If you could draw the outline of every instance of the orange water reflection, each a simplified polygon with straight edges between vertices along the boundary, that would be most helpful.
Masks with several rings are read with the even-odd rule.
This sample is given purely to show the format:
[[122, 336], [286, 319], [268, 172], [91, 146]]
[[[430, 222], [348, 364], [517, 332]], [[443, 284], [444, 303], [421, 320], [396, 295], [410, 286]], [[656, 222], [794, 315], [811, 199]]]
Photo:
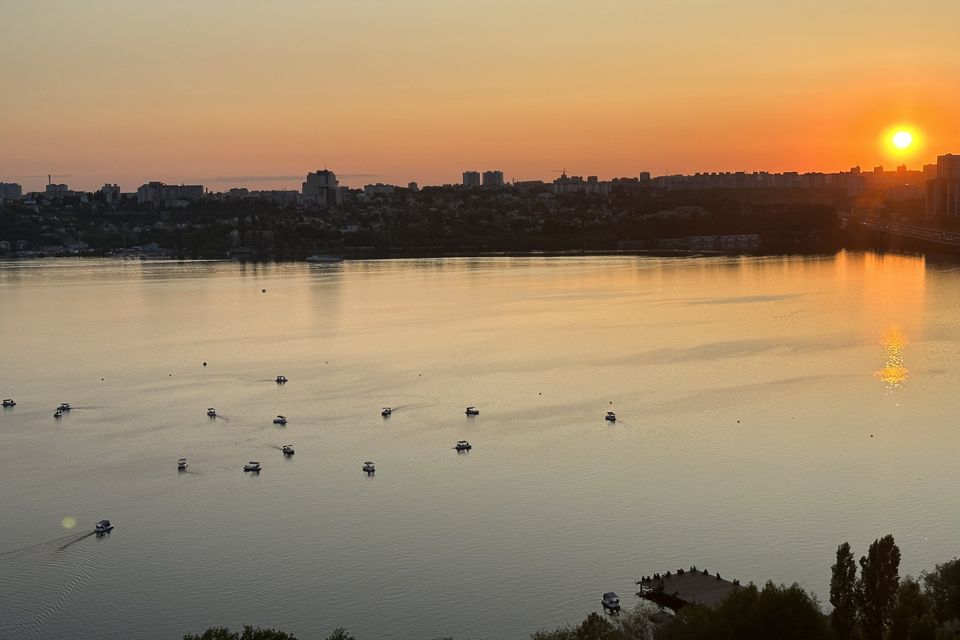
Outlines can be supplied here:
[[909, 371], [904, 365], [904, 350], [907, 340], [901, 328], [897, 324], [886, 328], [883, 333], [881, 343], [885, 347], [886, 357], [884, 366], [873, 373], [876, 377], [892, 388], [900, 387], [909, 376]]

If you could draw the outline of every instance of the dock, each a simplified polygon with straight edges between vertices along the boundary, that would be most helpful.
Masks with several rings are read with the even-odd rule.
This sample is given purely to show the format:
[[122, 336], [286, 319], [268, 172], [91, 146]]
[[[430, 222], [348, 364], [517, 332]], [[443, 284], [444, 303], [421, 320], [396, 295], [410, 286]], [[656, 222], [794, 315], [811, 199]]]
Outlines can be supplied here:
[[710, 607], [716, 607], [731, 593], [740, 588], [739, 580], [729, 581], [721, 578], [719, 572], [711, 575], [706, 569], [698, 570], [695, 566], [688, 569], [679, 569], [675, 572], [668, 571], [664, 574], [657, 574], [646, 576], [637, 582], [638, 588], [637, 596], [652, 602], [663, 608], [668, 608], [676, 611], [687, 605], [696, 605]]

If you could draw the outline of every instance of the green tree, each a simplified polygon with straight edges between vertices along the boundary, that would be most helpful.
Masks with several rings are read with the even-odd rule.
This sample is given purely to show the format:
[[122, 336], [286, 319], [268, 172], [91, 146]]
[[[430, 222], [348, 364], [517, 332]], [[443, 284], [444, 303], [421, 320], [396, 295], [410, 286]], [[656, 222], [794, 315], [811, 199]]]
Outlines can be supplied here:
[[270, 629], [255, 628], [251, 626], [244, 626], [243, 632], [231, 632], [227, 627], [216, 627], [208, 629], [200, 635], [188, 634], [184, 635], [184, 640], [296, 640], [295, 636], [282, 631]]
[[562, 627], [557, 629], [549, 630], [542, 629], [530, 635], [530, 640], [578, 640], [574, 629], [567, 627]]
[[937, 636], [937, 623], [934, 613], [934, 603], [931, 597], [923, 591], [918, 583], [908, 576], [901, 581], [899, 585], [896, 605], [892, 613], [890, 631], [889, 636], [890, 640], [935, 640]]
[[836, 563], [831, 567], [830, 602], [834, 608], [830, 617], [832, 626], [840, 640], [848, 640], [853, 634], [857, 616], [857, 593], [856, 564], [849, 542], [845, 542], [838, 547], [836, 554]]
[[960, 619], [960, 558], [956, 558], [942, 564], [938, 564], [933, 572], [923, 573], [921, 577], [926, 591], [932, 599], [935, 609], [937, 620], [942, 623], [955, 619]]
[[593, 612], [576, 628], [575, 633], [576, 640], [592, 640], [611, 639], [617, 636], [613, 633], [617, 630], [614, 625], [602, 616], [595, 612]]
[[894, 540], [893, 536], [888, 534], [872, 543], [869, 548], [868, 555], [860, 558], [861, 575], [858, 587], [859, 613], [864, 634], [867, 640], [885, 640], [890, 627], [892, 614], [896, 605], [899, 583], [899, 575], [900, 551]]
[[773, 638], [780, 640], [824, 640], [830, 637], [829, 625], [815, 598], [796, 585], [788, 587], [768, 582], [761, 591], [753, 584], [729, 594], [716, 609], [693, 605], [682, 608], [670, 628], [668, 636], [671, 640], [767, 640]]
[[325, 640], [356, 640], [352, 634], [348, 633], [346, 629], [342, 627], [337, 627]]

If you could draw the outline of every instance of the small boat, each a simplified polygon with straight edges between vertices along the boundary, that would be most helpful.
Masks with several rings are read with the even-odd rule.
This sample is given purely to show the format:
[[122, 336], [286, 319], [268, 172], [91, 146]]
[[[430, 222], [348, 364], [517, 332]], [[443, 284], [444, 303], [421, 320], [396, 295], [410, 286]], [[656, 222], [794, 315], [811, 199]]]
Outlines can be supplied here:
[[54, 411], [53, 417], [56, 419], [57, 418], [61, 418], [63, 414], [62, 410], [58, 408]]
[[607, 592], [603, 594], [601, 602], [604, 609], [613, 612], [619, 611], [621, 607], [619, 598], [615, 592]]
[[291, 445], [284, 445], [283, 444], [282, 449], [283, 454], [288, 455], [293, 455], [295, 452], [294, 447]]
[[458, 451], [468, 451], [472, 449], [472, 445], [468, 441], [462, 440], [456, 442], [454, 449]]
[[480, 413], [478, 409], [472, 406], [468, 406], [467, 408], [466, 406], [465, 414], [468, 416], [472, 416], [479, 415], [479, 412]]
[[16, 405], [16, 402], [12, 399], [4, 399], [2, 402], [2, 406], [5, 407], [12, 407]]
[[605, 418], [606, 420], [611, 422], [615, 422], [617, 418], [616, 417], [615, 413], [609, 410], [606, 414]]
[[216, 410], [213, 408], [208, 408], [207, 411], [207, 415], [212, 418], [215, 418], [217, 415]]
[[285, 416], [281, 415], [277, 415], [273, 420], [274, 425], [275, 424], [281, 425], [285, 425], [287, 424], [287, 420]]
[[245, 472], [260, 472], [262, 469], [260, 463], [257, 461], [250, 461], [244, 465], [243, 470]]
[[313, 255], [306, 258], [307, 263], [335, 263], [342, 262], [343, 258], [339, 256], [327, 255]]
[[393, 409], [389, 407], [384, 407], [381, 412], [382, 417], [387, 417], [391, 416]]
[[110, 533], [114, 528], [110, 521], [105, 519], [100, 521], [96, 523], [95, 528], [95, 532], [98, 536]]
[[188, 462], [187, 458], [183, 457], [178, 459], [178, 461], [177, 465], [179, 470], [184, 470], [188, 467]]
[[375, 472], [375, 466], [372, 461], [364, 462], [362, 468], [365, 473], [371, 474]]
[[66, 411], [70, 411], [72, 407], [69, 403], [62, 403], [58, 406], [60, 410], [66, 412]]
[[284, 376], [279, 374], [276, 378], [276, 383], [281, 384], [285, 383], [289, 380]]

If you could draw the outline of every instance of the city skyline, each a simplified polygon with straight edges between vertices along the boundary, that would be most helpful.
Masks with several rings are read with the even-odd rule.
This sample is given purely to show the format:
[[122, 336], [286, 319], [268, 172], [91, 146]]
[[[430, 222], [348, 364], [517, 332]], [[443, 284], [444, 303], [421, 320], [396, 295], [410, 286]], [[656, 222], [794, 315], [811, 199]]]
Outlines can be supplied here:
[[[395, 6], [372, 3], [232, 3], [228, 12], [215, 3], [32, 3], [12, 1], [0, 7], [0, 74], [15, 99], [6, 102], [0, 122], [0, 176], [32, 190], [41, 187], [48, 172], [86, 189], [108, 181], [131, 185], [156, 180], [230, 186], [255, 182], [265, 188], [295, 187], [307, 167], [337, 166], [350, 186], [371, 182], [454, 184], [467, 167], [496, 167], [511, 179], [550, 179], [554, 170], [613, 176], [730, 171], [840, 171], [856, 164], [917, 167], [934, 161], [938, 150], [960, 148], [960, 124], [953, 115], [959, 96], [960, 51], [950, 45], [960, 6], [935, 0], [911, 8], [899, 3], [808, 3], [800, 10], [754, 2], [622, 3], [488, 3], [480, 8], [460, 2], [417, 1]], [[895, 153], [884, 141], [897, 126], [914, 130], [917, 142], [905, 153]]]

